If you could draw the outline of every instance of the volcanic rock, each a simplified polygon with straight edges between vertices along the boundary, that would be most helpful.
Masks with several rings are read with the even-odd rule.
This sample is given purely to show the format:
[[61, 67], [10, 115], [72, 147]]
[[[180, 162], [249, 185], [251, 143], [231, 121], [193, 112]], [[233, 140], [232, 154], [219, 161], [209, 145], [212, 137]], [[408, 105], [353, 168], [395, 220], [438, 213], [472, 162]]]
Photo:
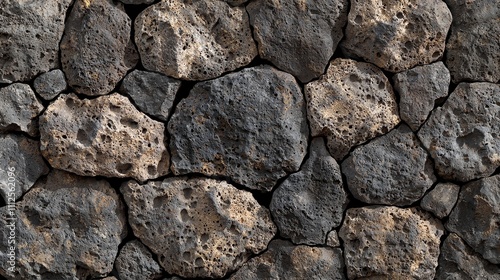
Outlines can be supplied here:
[[138, 280], [136, 279], [149, 280], [157, 279], [162, 275], [162, 271], [158, 263], [153, 258], [151, 252], [147, 248], [147, 247], [137, 240], [133, 240], [124, 245], [115, 261], [115, 266], [121, 280]]
[[421, 207], [426, 210], [431, 212], [439, 218], [443, 218], [449, 215], [451, 211], [455, 205], [457, 201], [460, 190], [460, 186], [450, 183], [440, 183], [435, 186], [434, 189], [424, 196], [420, 204]]
[[34, 80], [34, 89], [43, 99], [47, 100], [51, 100], [55, 98], [58, 94], [67, 89], [67, 83], [65, 79], [64, 73], [60, 70], [56, 69], [41, 75]]

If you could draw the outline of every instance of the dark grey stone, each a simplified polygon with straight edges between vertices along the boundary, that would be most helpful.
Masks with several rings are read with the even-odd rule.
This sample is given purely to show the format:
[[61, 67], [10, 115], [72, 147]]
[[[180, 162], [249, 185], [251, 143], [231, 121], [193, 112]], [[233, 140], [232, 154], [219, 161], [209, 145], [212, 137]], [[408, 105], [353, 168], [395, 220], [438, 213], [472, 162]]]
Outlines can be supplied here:
[[156, 0], [120, 0], [122, 3], [127, 4], [135, 5], [144, 4], [150, 4], [154, 2]]
[[51, 100], [55, 98], [58, 94], [67, 89], [67, 83], [64, 74], [60, 69], [56, 69], [41, 75], [34, 80], [34, 86], [35, 90], [43, 99], [47, 100]]
[[460, 190], [460, 186], [450, 183], [440, 183], [435, 186], [433, 190], [432, 190], [424, 196], [420, 204], [423, 209], [431, 212], [439, 218], [443, 218], [449, 215], [457, 201]]
[[152, 253], [138, 240], [133, 240], [123, 246], [115, 262], [115, 267], [121, 280], [135, 280], [139, 279], [144, 280], [151, 280], [161, 278], [162, 270], [157, 262], [153, 258]]

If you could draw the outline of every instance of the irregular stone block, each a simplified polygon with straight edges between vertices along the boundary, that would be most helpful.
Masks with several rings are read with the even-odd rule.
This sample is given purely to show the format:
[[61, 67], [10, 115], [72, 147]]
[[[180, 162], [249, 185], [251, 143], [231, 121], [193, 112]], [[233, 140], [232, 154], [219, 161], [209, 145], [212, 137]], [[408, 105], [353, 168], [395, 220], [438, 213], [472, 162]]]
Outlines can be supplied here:
[[122, 3], [127, 4], [137, 5], [144, 4], [151, 4], [156, 0], [120, 0]]
[[332, 247], [340, 247], [341, 245], [338, 235], [337, 231], [336, 230], [332, 230], [327, 236], [326, 245]]
[[232, 6], [238, 6], [243, 4], [247, 2], [249, 0], [222, 0], [224, 1]]
[[46, 100], [50, 100], [54, 99], [57, 95], [67, 89], [67, 83], [64, 74], [60, 69], [56, 69], [41, 75], [34, 80], [34, 86], [35, 90], [42, 98]]
[[152, 254], [147, 248], [147, 247], [137, 240], [133, 240], [124, 245], [115, 261], [115, 266], [121, 280], [138, 280], [136, 279], [149, 280], [158, 279], [162, 275], [162, 270], [157, 262], [153, 259]]
[[421, 207], [426, 210], [431, 212], [439, 218], [443, 218], [449, 215], [451, 211], [455, 205], [457, 201], [460, 190], [460, 186], [450, 183], [440, 183], [435, 186], [434, 189], [424, 196], [420, 204]]

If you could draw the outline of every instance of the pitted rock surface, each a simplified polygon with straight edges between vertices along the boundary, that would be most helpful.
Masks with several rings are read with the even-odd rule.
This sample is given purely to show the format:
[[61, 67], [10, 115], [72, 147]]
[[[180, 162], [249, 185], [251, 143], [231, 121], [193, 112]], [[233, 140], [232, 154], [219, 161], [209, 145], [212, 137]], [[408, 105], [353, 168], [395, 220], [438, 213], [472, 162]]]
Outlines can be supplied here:
[[450, 183], [439, 183], [428, 193], [424, 196], [420, 204], [423, 209], [431, 212], [439, 218], [443, 218], [449, 215], [455, 205], [457, 201], [460, 190], [460, 186]]
[[224, 1], [214, 0], [204, 0], [198, 1], [166, 0], [149, 7], [140, 14], [135, 22], [135, 39], [144, 67], [148, 70], [162, 73], [175, 78], [189, 80], [204, 80], [217, 77], [224, 73], [246, 65], [257, 55], [257, 49], [252, 38], [248, 17], [244, 7], [232, 7]]
[[136, 236], [158, 256], [160, 263], [168, 273], [186, 277], [221, 277], [238, 268], [253, 254], [259, 253], [266, 249], [269, 242], [276, 232], [276, 228], [272, 221], [268, 210], [260, 206], [251, 193], [237, 189], [231, 185], [222, 181], [201, 178], [191, 179], [183, 177], [167, 178], [163, 181], [151, 181], [144, 185], [140, 185], [135, 182], [130, 181], [122, 185], [121, 191], [129, 208], [129, 222]]
[[53, 167], [85, 176], [132, 177], [142, 181], [159, 177], [168, 174], [169, 156], [164, 143], [164, 125], [151, 119], [136, 109], [127, 98], [116, 93], [92, 99], [80, 100], [74, 93], [61, 96], [51, 104], [40, 118], [41, 142], [41, 152]]
[[138, 240], [133, 240], [124, 245], [116, 259], [115, 264], [117, 272], [120, 277], [120, 280], [135, 280], [139, 279], [146, 280], [160, 279], [162, 272], [162, 270], [157, 262], [153, 259], [152, 254], [147, 248], [147, 247]]
[[279, 179], [288, 173], [297, 171], [306, 153], [308, 129], [303, 95], [293, 76], [268, 66], [252, 67], [209, 81], [196, 84], [188, 96], [179, 103], [168, 125], [170, 136], [170, 148], [172, 152], [172, 170], [176, 175], [197, 172], [207, 175], [223, 176], [252, 189], [267, 191], [271, 190]]
[[46, 100], [50, 100], [54, 99], [57, 95], [67, 89], [68, 86], [64, 75], [63, 71], [59, 69], [56, 69], [49, 72], [43, 74], [37, 77], [34, 81], [34, 89], [42, 98]]

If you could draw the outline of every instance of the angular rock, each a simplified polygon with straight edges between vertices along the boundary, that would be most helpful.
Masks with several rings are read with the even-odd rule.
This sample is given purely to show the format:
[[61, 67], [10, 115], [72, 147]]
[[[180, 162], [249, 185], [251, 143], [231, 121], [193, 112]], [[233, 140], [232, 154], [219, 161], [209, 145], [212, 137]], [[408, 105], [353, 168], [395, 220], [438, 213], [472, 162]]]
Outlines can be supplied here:
[[151, 280], [161, 278], [162, 270], [157, 262], [153, 259], [152, 254], [147, 248], [147, 247], [137, 240], [133, 240], [124, 245], [115, 261], [115, 266], [121, 280], [138, 280], [136, 279]]
[[129, 222], [136, 236], [159, 257], [159, 262], [168, 273], [188, 278], [199, 277], [221, 277], [237, 269], [253, 254], [259, 253], [266, 249], [269, 242], [276, 232], [276, 228], [272, 221], [268, 210], [260, 206], [251, 193], [237, 189], [229, 184], [222, 181], [200, 178], [190, 179], [183, 177], [167, 178], [163, 181], [150, 181], [145, 185], [140, 185], [132, 181], [122, 184], [121, 191], [129, 208]]
[[427, 118], [429, 114], [433, 109], [435, 104], [439, 99], [444, 98], [448, 95], [448, 89], [450, 82], [450, 75], [449, 71], [442, 62], [438, 62], [428, 65], [420, 66], [398, 73], [393, 76], [394, 88], [400, 95], [399, 110], [401, 119], [407, 123], [413, 131], [417, 131]]
[[131, 20], [124, 11], [123, 4], [110, 0], [84, 0], [75, 2], [66, 23], [64, 35], [60, 45], [62, 66], [69, 85], [78, 93], [94, 96], [107, 94], [112, 91], [130, 68], [134, 67], [138, 60], [137, 52], [130, 37], [131, 31]]
[[85, 176], [131, 177], [141, 181], [159, 177], [168, 174], [169, 156], [164, 143], [164, 125], [151, 119], [136, 109], [126, 97], [115, 93], [110, 95], [104, 96], [89, 100], [88, 99], [80, 100], [74, 93], [61, 96], [49, 106], [40, 119], [41, 143], [41, 152], [53, 167]]
[[292, 242], [298, 244], [317, 245], [324, 244], [328, 233], [335, 227], [339, 226], [342, 220], [344, 211], [348, 202], [347, 195], [343, 187], [341, 172], [337, 162], [329, 155], [322, 138], [315, 138], [312, 142], [308, 159], [300, 171], [291, 175], [274, 191], [270, 205], [270, 209], [282, 237], [290, 238]]
[[227, 177], [237, 183], [253, 189], [264, 191], [270, 191], [279, 179], [288, 173], [297, 171], [306, 153], [308, 132], [304, 100], [299, 87], [292, 76], [268, 66], [260, 66], [242, 70], [211, 81], [196, 84], [188, 96], [179, 103], [169, 123], [168, 129], [171, 135], [170, 146], [172, 153], [172, 170], [176, 175], [194, 172]]
[[291, 242], [282, 240], [275, 240], [270, 243], [269, 248], [264, 254], [254, 258], [247, 263], [239, 270], [228, 279], [235, 280], [262, 279], [329, 279], [336, 280], [345, 279], [344, 272], [344, 263], [342, 257], [342, 252], [340, 248], [317, 247], [311, 247], [303, 245], [295, 246]]
[[310, 122], [312, 137], [322, 135], [327, 137], [327, 142], [330, 153], [336, 160], [341, 160], [349, 151], [353, 147], [379, 135], [384, 134], [399, 123], [399, 118], [396, 100], [390, 83], [381, 70], [370, 64], [344, 59], [335, 59], [330, 65], [326, 74], [316, 81], [306, 84], [305, 93], [308, 109], [308, 118]]
[[157, 72], [180, 79], [191, 80], [203, 80], [215, 78], [226, 72], [231, 71], [248, 64], [257, 54], [257, 49], [252, 37], [247, 14], [244, 7], [232, 7], [224, 1], [203, 0], [197, 1], [167, 0], [151, 6], [144, 10], [137, 18], [135, 22], [135, 39], [144, 67], [148, 70]]
[[450, 183], [440, 183], [435, 186], [434, 189], [424, 196], [420, 204], [423, 209], [431, 212], [439, 218], [443, 218], [449, 215], [451, 211], [455, 205], [457, 201], [460, 190], [460, 186]]
[[352, 208], [347, 210], [347, 214], [339, 234], [344, 243], [344, 250], [347, 272], [349, 279], [360, 279], [365, 277], [373, 279], [434, 279], [435, 272], [440, 251], [440, 238], [444, 232], [443, 227], [439, 221], [433, 218], [427, 213], [414, 208], [401, 209], [396, 207], [376, 206], [370, 206], [361, 208]]
[[327, 65], [343, 35], [342, 29], [345, 25], [347, 18], [347, 12], [348, 4], [347, 0], [337, 0], [331, 1], [327, 0], [309, 1], [296, 0], [292, 1], [284, 0], [259, 0], [250, 2], [247, 8], [250, 18], [250, 22], [253, 27], [254, 36], [258, 44], [259, 53], [261, 58], [268, 60], [281, 69], [295, 76], [302, 82], [308, 82], [324, 73]]
[[67, 83], [64, 74], [60, 69], [56, 69], [41, 75], [34, 80], [34, 86], [35, 90], [42, 98], [46, 100], [50, 100], [54, 99], [57, 95], [67, 89]]
[[452, 21], [452, 14], [444, 2], [440, 0], [421, 1], [417, 0], [352, 0], [351, 4], [345, 38], [341, 45], [345, 53], [350, 56], [359, 57], [388, 71], [397, 72], [412, 68], [417, 65], [428, 64], [440, 58], [444, 52], [446, 37]]
[[125, 77], [120, 88], [120, 92], [129, 96], [141, 111], [157, 118], [163, 121], [166, 121], [171, 112], [174, 100], [177, 92], [181, 86], [181, 82], [161, 74], [138, 70], [134, 70]]
[[329, 234], [328, 232], [327, 238], [326, 245], [332, 247], [339, 247], [341, 246], [337, 231], [336, 230], [332, 230]]
[[421, 128], [418, 134], [420, 139], [434, 160], [437, 172], [445, 179], [465, 182], [478, 178], [489, 176], [500, 166], [500, 120], [500, 85], [485, 83], [460, 83], [443, 105], [435, 110]]
[[477, 252], [481, 254], [483, 258], [494, 264], [500, 264], [500, 175], [496, 175], [466, 184], [462, 188], [458, 202], [449, 217], [446, 227], [449, 231], [454, 232], [462, 238]]

